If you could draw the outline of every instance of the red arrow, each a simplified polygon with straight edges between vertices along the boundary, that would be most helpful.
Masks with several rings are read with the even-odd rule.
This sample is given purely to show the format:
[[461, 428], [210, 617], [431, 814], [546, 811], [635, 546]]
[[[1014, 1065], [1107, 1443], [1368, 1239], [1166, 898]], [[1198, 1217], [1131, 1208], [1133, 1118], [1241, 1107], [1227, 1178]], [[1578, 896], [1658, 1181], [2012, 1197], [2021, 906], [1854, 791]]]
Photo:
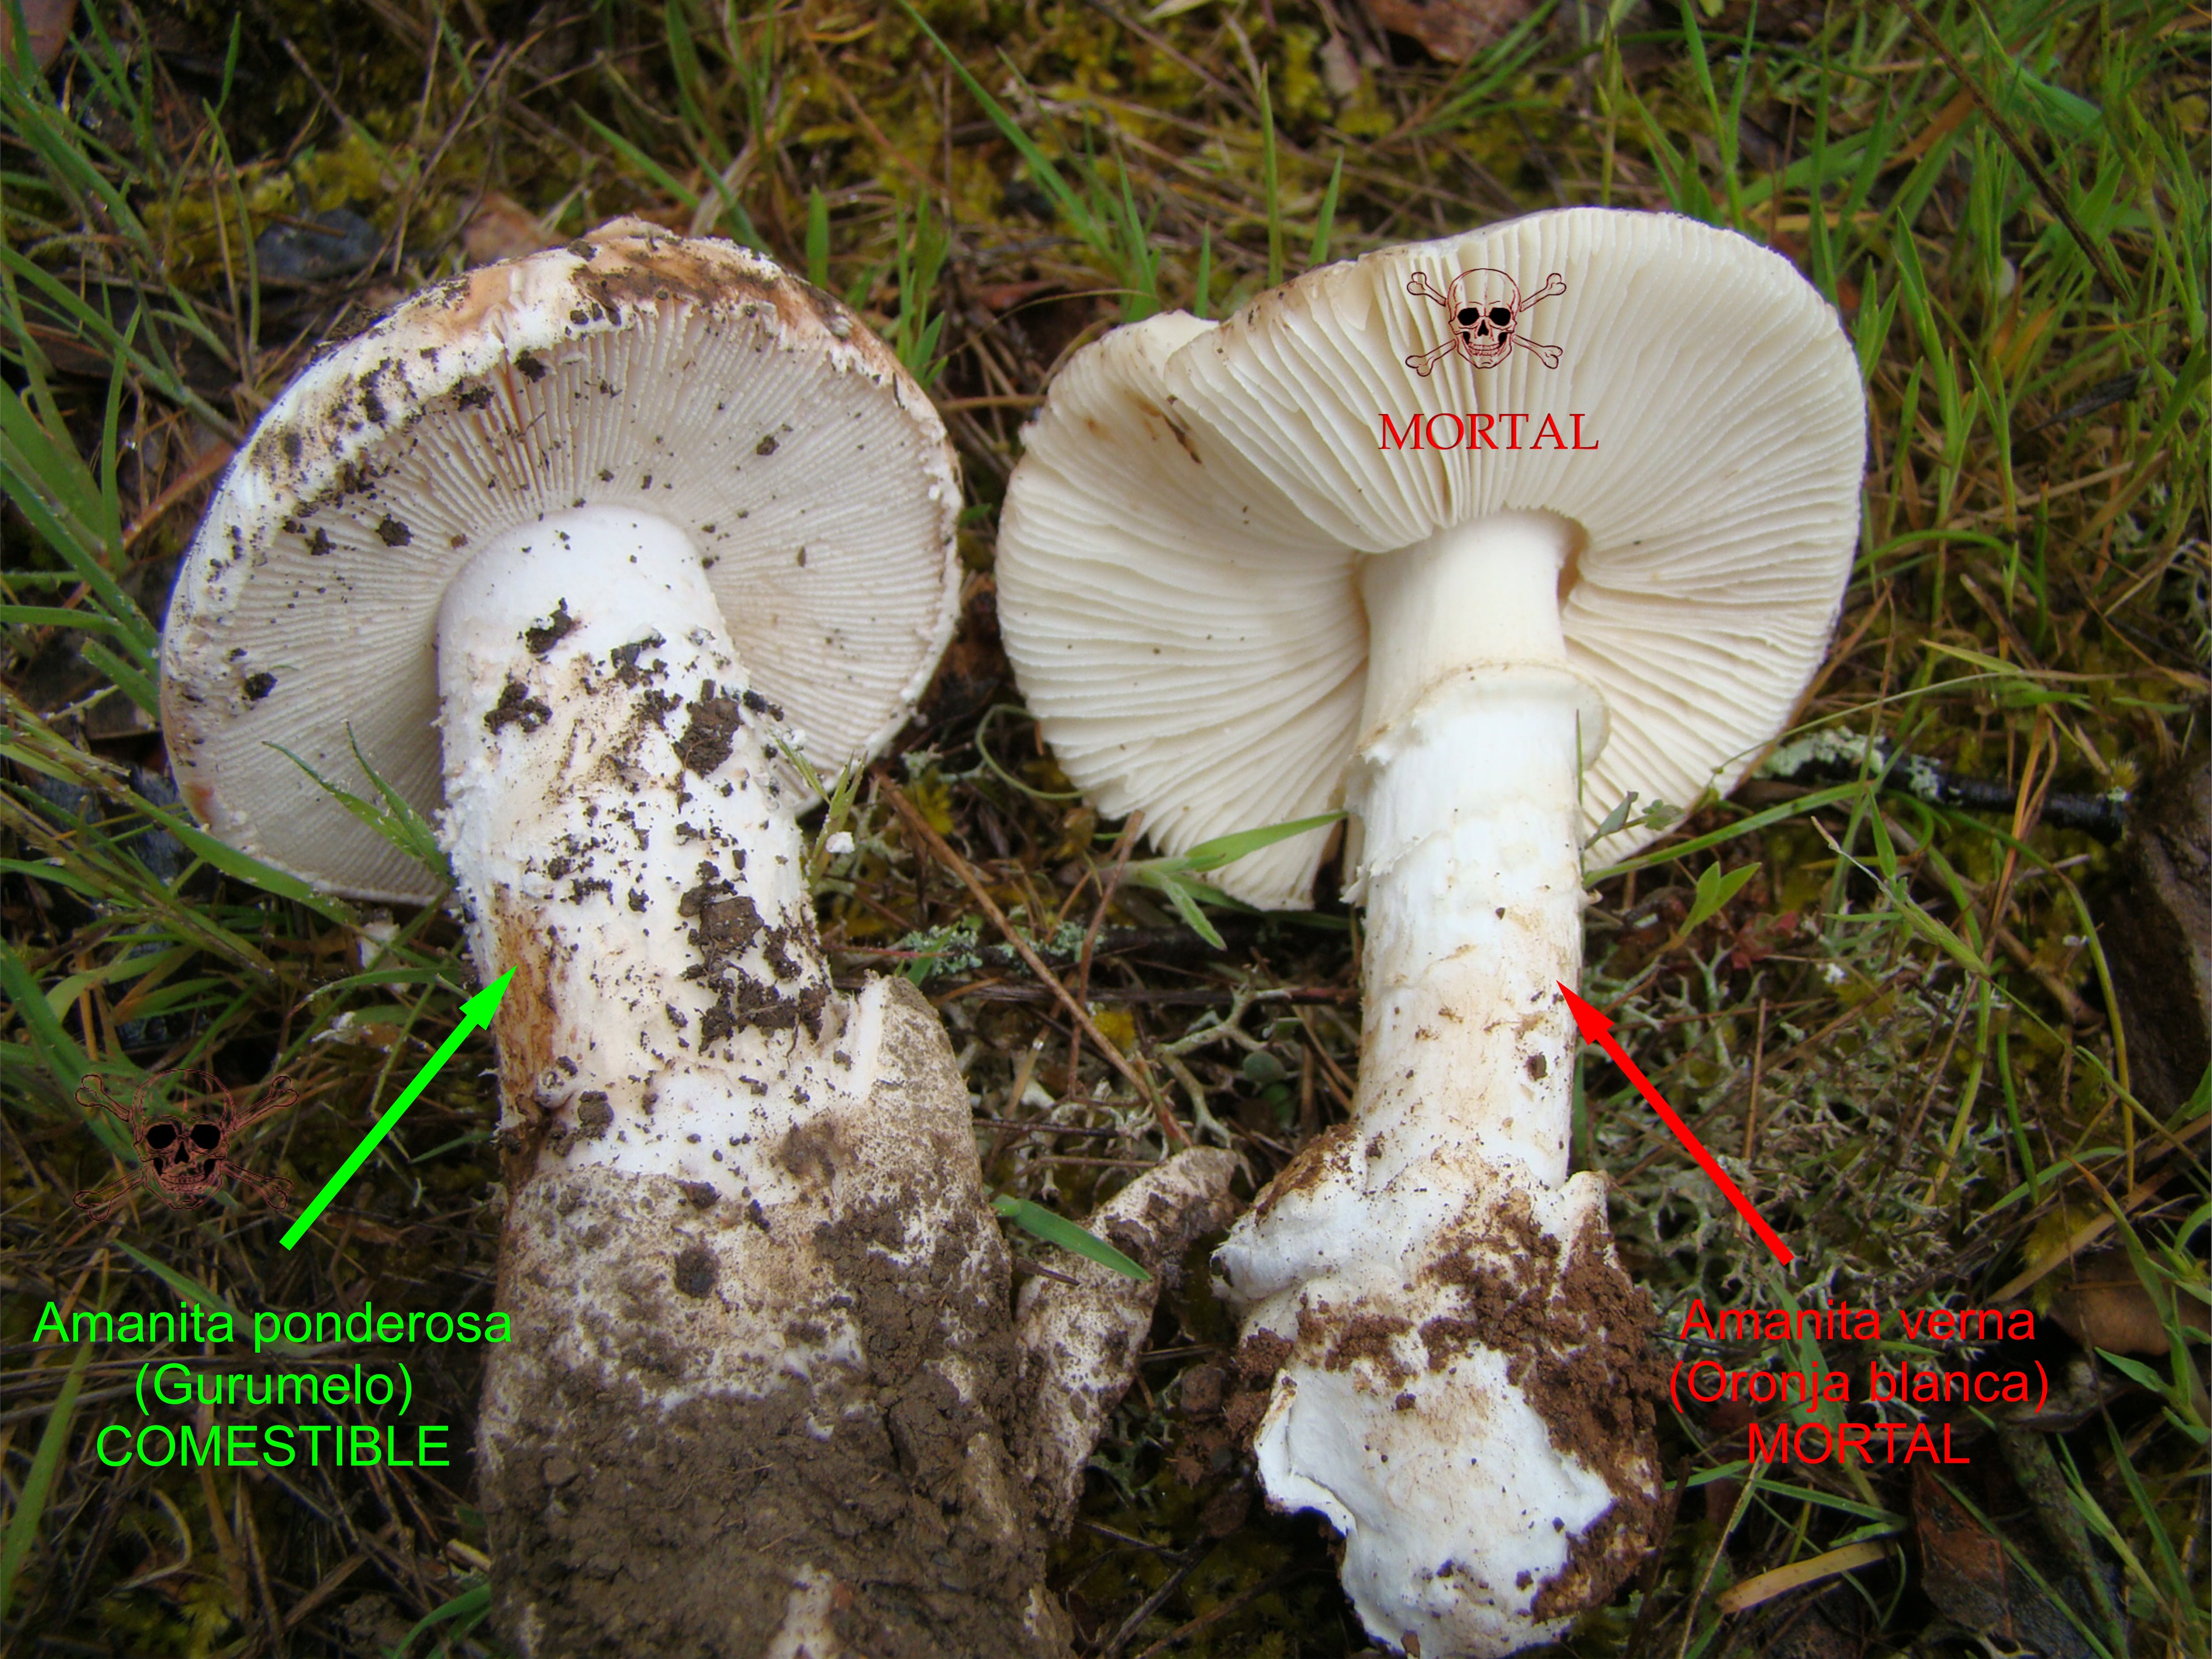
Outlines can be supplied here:
[[1584, 1039], [1604, 1048], [1782, 1265], [1794, 1261], [1794, 1254], [1761, 1217], [1745, 1195], [1611, 1035], [1612, 1023], [1608, 1018], [1562, 982], [1559, 986], [1569, 1003]]

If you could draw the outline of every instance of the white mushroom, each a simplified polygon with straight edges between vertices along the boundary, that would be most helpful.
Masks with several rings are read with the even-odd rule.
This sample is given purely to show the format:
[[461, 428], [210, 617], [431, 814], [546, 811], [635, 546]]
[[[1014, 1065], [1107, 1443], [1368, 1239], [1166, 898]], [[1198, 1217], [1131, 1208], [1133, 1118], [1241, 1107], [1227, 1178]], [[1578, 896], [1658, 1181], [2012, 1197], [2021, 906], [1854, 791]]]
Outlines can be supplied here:
[[[1567, 1167], [1576, 1031], [1556, 986], [1580, 977], [1583, 837], [1628, 790], [1683, 805], [1735, 782], [1784, 720], [1825, 648], [1855, 546], [1864, 422], [1857, 370], [1832, 312], [1784, 260], [1736, 235], [1665, 216], [1571, 209], [1326, 268], [1269, 294], [1218, 328], [1177, 313], [1116, 331], [1076, 357], [1056, 381], [1011, 485], [997, 553], [1002, 631], [1024, 693], [1066, 771], [1109, 812], [1139, 809], [1170, 851], [1231, 830], [1347, 806], [1348, 896], [1365, 902], [1363, 1057], [1353, 1121], [1310, 1147], [1271, 1185], [1216, 1258], [1255, 1352], [1280, 1363], [1254, 1450], [1274, 1502], [1322, 1510], [1346, 1537], [1344, 1583], [1375, 1637], [1424, 1656], [1504, 1654], [1547, 1638], [1615, 1588], [1642, 1552], [1656, 1487], [1640, 1327], [1644, 1306], [1613, 1259], [1601, 1175]], [[1316, 832], [1230, 866], [1220, 884], [1262, 906], [1304, 902], [1326, 843]], [[1615, 856], [1650, 832], [1631, 828], [1606, 843]]]
[[[1030, 1496], [1016, 1451], [1063, 1370], [1087, 1400], [1136, 1358], [1075, 1345], [1022, 1390], [1004, 1244], [981, 1183], [965, 1086], [933, 1011], [902, 979], [836, 993], [815, 935], [783, 709], [825, 770], [871, 752], [906, 720], [954, 623], [959, 494], [940, 422], [887, 349], [833, 301], [729, 244], [672, 240], [633, 224], [431, 289], [319, 360], [273, 406], [233, 467], [180, 579], [164, 640], [164, 714], [173, 764], [191, 806], [233, 844], [331, 890], [381, 899], [428, 900], [442, 884], [354, 818], [285, 752], [358, 789], [360, 763], [438, 821], [482, 975], [514, 974], [496, 1022], [508, 1188], [497, 1295], [518, 1335], [489, 1363], [478, 1450], [501, 1626], [521, 1652], [1058, 1653], [1066, 1632], [1042, 1591], [1046, 1506]], [[1194, 1185], [1218, 1200], [1228, 1171], [1205, 1167]]]
[[[1043, 1511], [1057, 1524], [1071, 1517], [1080, 1496], [1085, 1464], [1109, 1417], [1135, 1375], [1130, 1361], [1141, 1352], [1153, 1316], [1157, 1287], [1069, 1255], [1058, 1280], [1039, 1277], [1024, 1283], [1018, 1300], [1016, 1333], [1024, 1354], [1024, 1392], [1036, 1401], [1017, 1451], [1024, 1477]], [[1227, 1224], [1233, 1212], [1227, 1194], [1237, 1162], [1233, 1153], [1212, 1147], [1185, 1150], [1131, 1182], [1090, 1217], [1087, 1227], [1156, 1274], [1174, 1270], [1196, 1237]]]
[[354, 817], [270, 741], [334, 781], [358, 783], [355, 744], [386, 782], [426, 811], [441, 799], [436, 622], [450, 580], [501, 534], [578, 511], [570, 541], [620, 562], [631, 520], [682, 538], [760, 696], [805, 711], [809, 752], [829, 767], [878, 749], [907, 720], [957, 622], [957, 477], [939, 422], [894, 360], [840, 304], [729, 244], [669, 239], [632, 220], [568, 248], [487, 267], [433, 288], [321, 357], [293, 385], [228, 474], [179, 581], [165, 643], [168, 744], [190, 805], [229, 842], [270, 864], [349, 896], [424, 903], [439, 896], [440, 882]]

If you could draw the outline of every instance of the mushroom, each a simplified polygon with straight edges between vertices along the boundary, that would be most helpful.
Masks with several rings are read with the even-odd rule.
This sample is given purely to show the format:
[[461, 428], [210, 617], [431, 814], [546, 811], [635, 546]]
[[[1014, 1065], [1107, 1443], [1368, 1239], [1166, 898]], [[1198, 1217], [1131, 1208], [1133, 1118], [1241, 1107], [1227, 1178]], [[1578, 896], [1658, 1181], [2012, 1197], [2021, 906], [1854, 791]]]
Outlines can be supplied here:
[[[561, 249], [486, 268], [419, 295], [316, 362], [273, 405], [230, 470], [180, 577], [165, 630], [163, 711], [172, 762], [191, 808], [231, 844], [330, 891], [383, 900], [434, 900], [444, 879], [350, 815], [321, 778], [353, 785], [361, 770], [437, 823], [482, 975], [514, 975], [495, 1022], [507, 1188], [497, 1294], [517, 1338], [489, 1358], [477, 1449], [500, 1625], [522, 1653], [1059, 1653], [1066, 1633], [1041, 1586], [1059, 1489], [1036, 1498], [1026, 1464], [1083, 1462], [1075, 1419], [1040, 1413], [1056, 1387], [1092, 1401], [1135, 1363], [1118, 1287], [1104, 1317], [1079, 1316], [1103, 1292], [1072, 1284], [1052, 1363], [1023, 1369], [1005, 1246], [981, 1182], [965, 1084], [933, 1009], [901, 978], [836, 991], [816, 934], [790, 756], [801, 745], [825, 765], [873, 753], [908, 718], [955, 621], [958, 489], [940, 422], [890, 352], [836, 301], [730, 244], [674, 239], [631, 221]], [[1231, 1170], [1220, 1154], [1162, 1175], [1170, 1200], [1218, 1205]]]
[[[1365, 902], [1363, 1057], [1352, 1120], [1311, 1143], [1273, 1180], [1216, 1256], [1216, 1273], [1244, 1319], [1246, 1359], [1276, 1373], [1253, 1449], [1276, 1505], [1320, 1510], [1345, 1536], [1344, 1583], [1377, 1639], [1425, 1658], [1516, 1651], [1611, 1595], [1643, 1552], [1657, 1493], [1643, 1298], [1613, 1258], [1601, 1174], [1568, 1172], [1576, 1030], [1558, 987], [1579, 981], [1583, 842], [1629, 791], [1684, 804], [1732, 786], [1785, 720], [1826, 647], [1854, 552], [1864, 436], [1859, 374], [1833, 313], [1785, 261], [1736, 235], [1674, 216], [1577, 208], [1316, 270], [1217, 325], [1175, 313], [1116, 330], [1073, 358], [1053, 386], [1011, 483], [996, 556], [1002, 632], [1023, 690], [1065, 771], [1109, 814], [1137, 810], [1170, 852], [1231, 830], [1347, 807], [1347, 897]], [[1230, 866], [1218, 884], [1261, 907], [1303, 904], [1328, 844], [1316, 830]], [[1614, 820], [1606, 846], [1615, 857], [1652, 831]]]

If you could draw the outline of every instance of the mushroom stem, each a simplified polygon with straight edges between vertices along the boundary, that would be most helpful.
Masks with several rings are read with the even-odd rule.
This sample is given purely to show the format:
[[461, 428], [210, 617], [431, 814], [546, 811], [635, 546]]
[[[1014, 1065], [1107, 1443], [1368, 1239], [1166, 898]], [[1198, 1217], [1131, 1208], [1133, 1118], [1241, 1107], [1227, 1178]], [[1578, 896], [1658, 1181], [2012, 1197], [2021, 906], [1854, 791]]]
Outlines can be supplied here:
[[1253, 1443], [1261, 1479], [1279, 1506], [1321, 1510], [1346, 1536], [1344, 1582], [1368, 1627], [1407, 1651], [1457, 1659], [1508, 1654], [1559, 1634], [1574, 1613], [1608, 1594], [1639, 1555], [1656, 1492], [1639, 1328], [1649, 1310], [1612, 1258], [1601, 1176], [1567, 1173], [1573, 1028], [1554, 983], [1578, 978], [1581, 951], [1577, 775], [1604, 740], [1605, 704], [1566, 659], [1556, 596], [1573, 528], [1547, 514], [1489, 517], [1365, 562], [1359, 576], [1371, 637], [1367, 704], [1346, 796], [1363, 838], [1358, 859], [1367, 913], [1363, 1057], [1352, 1121], [1312, 1143], [1273, 1182], [1216, 1255], [1227, 1296], [1245, 1311], [1245, 1369], [1274, 1367], [1273, 1390]]
[[437, 635], [447, 803], [443, 825], [482, 972], [515, 971], [497, 1021], [508, 1190], [497, 1297], [517, 1335], [489, 1357], [478, 1439], [501, 1627], [530, 1659], [603, 1652], [1060, 1652], [1065, 1635], [1042, 1593], [1043, 1538], [1009, 1449], [1018, 1413], [1006, 1252], [981, 1186], [964, 1085], [933, 1011], [902, 980], [878, 980], [850, 999], [833, 994], [811, 915], [799, 835], [775, 774], [774, 708], [751, 691], [688, 538], [647, 514], [592, 510], [560, 515], [487, 546], [449, 588]]
[[1364, 561], [1359, 575], [1373, 641], [1362, 739], [1349, 783], [1349, 805], [1361, 825], [1362, 893], [1366, 902], [1363, 1055], [1355, 1115], [1370, 1142], [1370, 1177], [1382, 1181], [1445, 1146], [1479, 1145], [1491, 1158], [1518, 1161], [1547, 1188], [1566, 1180], [1574, 1027], [1554, 986], [1577, 982], [1582, 957], [1577, 775], [1604, 740], [1603, 700], [1568, 665], [1555, 595], [1574, 531], [1553, 514], [1506, 513], [1449, 529], [1418, 545]]
[[769, 705], [752, 693], [690, 538], [666, 521], [641, 512], [588, 506], [510, 533], [488, 545], [449, 584], [438, 629], [447, 850], [468, 908], [475, 957], [488, 975], [514, 967], [521, 998], [499, 1027], [507, 1132], [547, 1134], [569, 1168], [598, 1164], [707, 1182], [730, 1197], [741, 1187], [727, 1141], [761, 1130], [758, 1084], [799, 1059], [799, 1030], [819, 1038], [829, 1005], [828, 972], [815, 951], [800, 836], [776, 777]]

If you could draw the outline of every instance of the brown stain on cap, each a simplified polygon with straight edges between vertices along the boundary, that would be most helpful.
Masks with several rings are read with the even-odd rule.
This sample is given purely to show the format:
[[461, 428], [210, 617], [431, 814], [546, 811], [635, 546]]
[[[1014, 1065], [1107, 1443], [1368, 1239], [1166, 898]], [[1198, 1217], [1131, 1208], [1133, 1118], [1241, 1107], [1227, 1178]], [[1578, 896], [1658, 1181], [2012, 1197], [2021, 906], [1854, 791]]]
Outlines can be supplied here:
[[[384, 558], [406, 525], [408, 548], [391, 550], [433, 589], [444, 562], [459, 563], [467, 540], [440, 534], [434, 549], [394, 504], [447, 424], [466, 429], [471, 443], [540, 441], [556, 409], [537, 407], [525, 378], [566, 362], [578, 342], [634, 328], [690, 325], [743, 343], [750, 374], [780, 358], [836, 410], [886, 398], [911, 429], [918, 478], [940, 523], [929, 554], [947, 573], [930, 631], [940, 649], [957, 596], [952, 520], [958, 504], [957, 467], [934, 408], [890, 351], [838, 302], [736, 245], [617, 223], [580, 242], [477, 269], [406, 300], [349, 340], [331, 342], [283, 393], [237, 457], [178, 579], [164, 638], [162, 706], [180, 787], [197, 815], [249, 851], [321, 886], [359, 896], [421, 903], [435, 894], [335, 823], [332, 850], [300, 842], [257, 844], [248, 815], [254, 785], [226, 787], [216, 770], [236, 765], [235, 678], [224, 653], [261, 582], [293, 582], [292, 604], [305, 609], [307, 578], [290, 568], [307, 556], [326, 555], [312, 578], [319, 604], [347, 604], [354, 561]], [[341, 520], [366, 528], [367, 538], [332, 535]], [[900, 692], [899, 712], [908, 711], [919, 685]]]
[[575, 287], [618, 322], [623, 306], [684, 304], [759, 317], [774, 315], [782, 343], [825, 349], [841, 346], [872, 376], [900, 377], [905, 373], [894, 355], [834, 296], [727, 243], [651, 234], [605, 234], [637, 222], [614, 222], [592, 237], [592, 258], [574, 274]]
[[[518, 264], [505, 262], [477, 270], [430, 291], [416, 302], [427, 313], [437, 315], [446, 331], [457, 337], [478, 330], [490, 313], [508, 304], [513, 296], [513, 278]], [[394, 320], [410, 308], [406, 303], [391, 314]]]

